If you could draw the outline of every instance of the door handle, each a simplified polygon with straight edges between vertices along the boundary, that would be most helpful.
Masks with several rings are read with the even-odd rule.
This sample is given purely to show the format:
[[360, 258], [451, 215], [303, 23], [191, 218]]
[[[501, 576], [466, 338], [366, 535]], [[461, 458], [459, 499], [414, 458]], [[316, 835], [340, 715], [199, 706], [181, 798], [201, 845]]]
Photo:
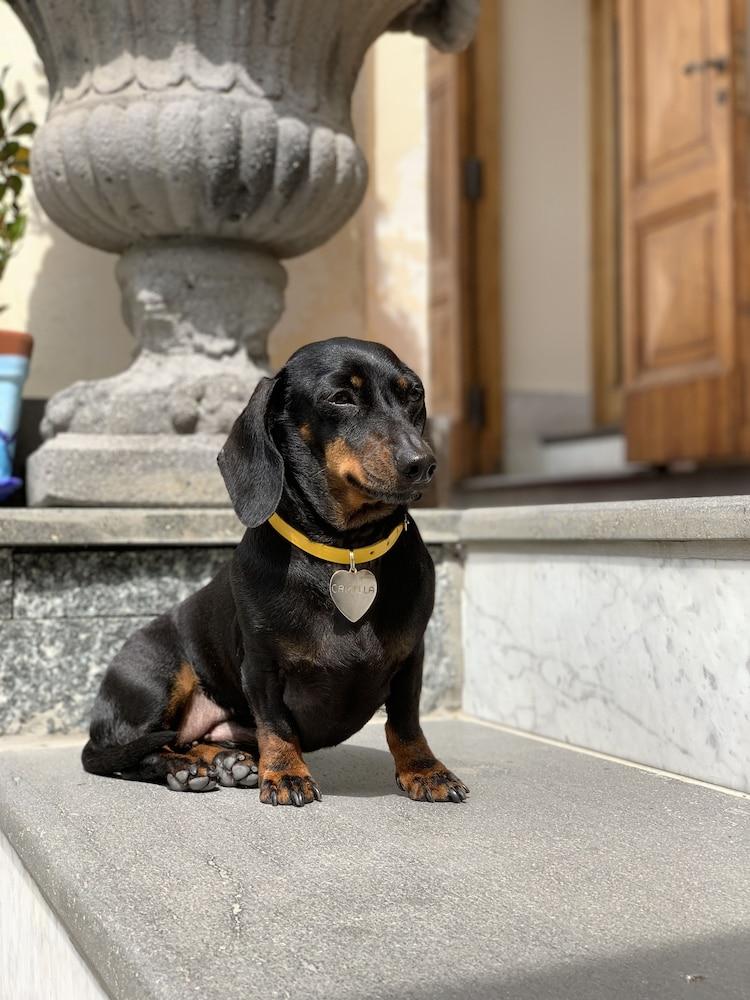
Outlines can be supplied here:
[[706, 72], [710, 70], [714, 70], [719, 73], [726, 73], [729, 67], [729, 59], [724, 56], [718, 57], [708, 58], [702, 61], [694, 61], [686, 63], [682, 68], [682, 72], [686, 75], [691, 75], [698, 73]]

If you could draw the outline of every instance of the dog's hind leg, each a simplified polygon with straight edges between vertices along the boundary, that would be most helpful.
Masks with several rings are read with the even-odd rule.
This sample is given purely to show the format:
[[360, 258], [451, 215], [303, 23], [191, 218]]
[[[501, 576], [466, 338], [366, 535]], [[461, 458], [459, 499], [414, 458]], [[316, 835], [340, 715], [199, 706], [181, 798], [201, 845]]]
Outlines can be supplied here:
[[135, 769], [122, 773], [122, 777], [127, 779], [154, 782], [166, 782], [169, 788], [176, 791], [211, 791], [217, 787], [219, 780], [219, 770], [215, 761], [222, 751], [222, 747], [206, 744], [197, 743], [189, 747], [173, 749], [166, 747], [143, 758]]
[[226, 787], [255, 788], [258, 784], [258, 771], [255, 754], [250, 750], [196, 741], [192, 746], [173, 750], [167, 747], [143, 758], [135, 770], [121, 774], [126, 779], [157, 782], [165, 781], [173, 791], [211, 791], [219, 785]]

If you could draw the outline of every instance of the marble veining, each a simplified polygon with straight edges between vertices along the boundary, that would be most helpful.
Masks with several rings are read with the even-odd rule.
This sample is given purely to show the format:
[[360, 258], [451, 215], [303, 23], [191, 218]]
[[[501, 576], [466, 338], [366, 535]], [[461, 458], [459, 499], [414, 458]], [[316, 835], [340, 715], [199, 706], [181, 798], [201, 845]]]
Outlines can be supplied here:
[[646, 558], [619, 554], [589, 554], [582, 548], [567, 554], [478, 549], [469, 552], [463, 590], [464, 674], [463, 707], [469, 714], [704, 780], [750, 791], [750, 632], [747, 609], [750, 605], [750, 563], [723, 559]]

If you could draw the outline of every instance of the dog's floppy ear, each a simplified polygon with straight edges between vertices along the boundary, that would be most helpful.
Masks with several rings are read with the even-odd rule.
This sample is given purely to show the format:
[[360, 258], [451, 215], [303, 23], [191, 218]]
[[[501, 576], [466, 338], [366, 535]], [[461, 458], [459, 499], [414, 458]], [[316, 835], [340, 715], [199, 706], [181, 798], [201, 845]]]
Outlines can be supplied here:
[[263, 378], [258, 383], [246, 407], [235, 422], [227, 440], [218, 457], [218, 464], [236, 513], [246, 527], [253, 528], [267, 520], [275, 511], [281, 496], [284, 471], [283, 460], [270, 435], [271, 397], [278, 382], [278, 378]]

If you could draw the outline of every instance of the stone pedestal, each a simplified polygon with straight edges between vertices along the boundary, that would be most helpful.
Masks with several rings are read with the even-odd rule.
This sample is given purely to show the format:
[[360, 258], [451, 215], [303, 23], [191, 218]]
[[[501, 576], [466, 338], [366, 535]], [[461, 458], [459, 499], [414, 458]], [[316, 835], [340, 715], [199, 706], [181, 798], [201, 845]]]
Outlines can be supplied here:
[[[212, 504], [226, 502], [212, 449], [226, 434], [267, 365], [266, 338], [282, 311], [285, 274], [279, 260], [308, 251], [334, 234], [358, 206], [366, 185], [366, 163], [354, 139], [350, 114], [351, 93], [367, 48], [388, 27], [417, 31], [445, 50], [463, 47], [470, 39], [479, 0], [222, 0], [221, 4], [186, 0], [101, 0], [89, 5], [71, 0], [12, 0], [34, 39], [50, 81], [51, 103], [48, 119], [35, 138], [31, 168], [37, 196], [52, 219], [76, 239], [122, 256], [117, 266], [125, 316], [138, 350], [131, 368], [114, 378], [74, 384], [50, 399], [42, 427], [46, 442], [29, 463], [28, 488], [32, 504]], [[163, 482], [158, 477], [158, 455], [163, 455]]]

